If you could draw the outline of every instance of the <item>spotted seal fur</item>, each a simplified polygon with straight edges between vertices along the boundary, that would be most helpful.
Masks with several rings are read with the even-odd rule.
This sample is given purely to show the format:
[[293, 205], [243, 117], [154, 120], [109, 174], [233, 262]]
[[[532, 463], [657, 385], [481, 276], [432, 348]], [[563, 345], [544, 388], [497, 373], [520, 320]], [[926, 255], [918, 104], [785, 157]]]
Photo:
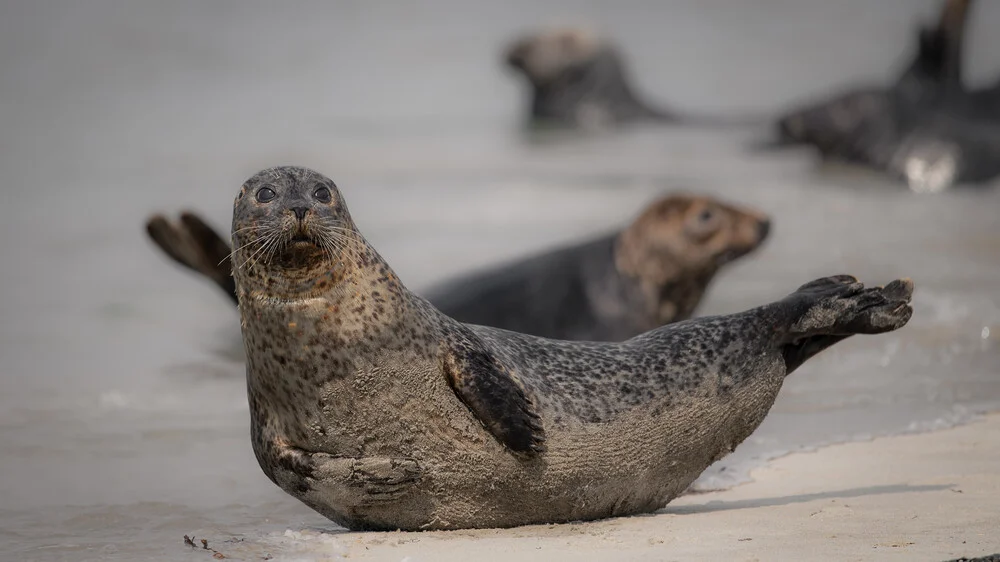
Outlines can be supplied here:
[[[491, 326], [556, 339], [603, 341], [620, 341], [659, 326], [690, 317], [720, 268], [756, 249], [767, 237], [771, 221], [759, 212], [704, 196], [676, 193], [651, 202], [625, 229], [582, 242], [458, 277], [433, 287], [423, 295], [440, 311], [461, 322]], [[213, 280], [235, 303], [236, 297], [229, 260], [230, 248], [196, 213], [184, 212], [176, 223], [159, 214], [147, 221], [148, 234], [169, 257]]]
[[328, 518], [351, 529], [444, 529], [498, 527], [592, 519], [654, 511], [682, 492], [708, 466], [734, 449], [763, 421], [786, 376], [818, 352], [854, 334], [876, 334], [898, 329], [910, 319], [912, 282], [897, 279], [884, 287], [866, 288], [850, 275], [813, 280], [779, 301], [736, 314], [690, 320], [662, 327], [621, 343], [558, 341], [455, 321], [409, 291], [357, 229], [340, 191], [328, 177], [301, 167], [277, 167], [258, 172], [243, 185], [235, 202], [232, 234], [234, 273], [247, 358], [247, 383], [253, 449], [262, 470], [278, 486]]

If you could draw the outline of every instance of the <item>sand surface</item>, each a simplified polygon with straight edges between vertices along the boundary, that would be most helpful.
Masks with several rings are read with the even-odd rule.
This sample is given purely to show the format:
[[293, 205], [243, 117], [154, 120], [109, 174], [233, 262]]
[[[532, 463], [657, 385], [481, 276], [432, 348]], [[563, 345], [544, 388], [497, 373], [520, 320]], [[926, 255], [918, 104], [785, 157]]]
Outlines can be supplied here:
[[838, 445], [781, 458], [752, 473], [755, 481], [726, 491], [685, 496], [657, 514], [584, 523], [489, 530], [416, 533], [357, 533], [290, 530], [257, 540], [229, 543], [209, 543], [228, 557], [260, 559], [270, 554], [275, 559], [421, 561], [514, 560], [522, 561], [697, 560], [945, 560], [1000, 552], [1000, 415], [993, 415], [972, 424], [939, 432], [882, 438], [867, 442]]

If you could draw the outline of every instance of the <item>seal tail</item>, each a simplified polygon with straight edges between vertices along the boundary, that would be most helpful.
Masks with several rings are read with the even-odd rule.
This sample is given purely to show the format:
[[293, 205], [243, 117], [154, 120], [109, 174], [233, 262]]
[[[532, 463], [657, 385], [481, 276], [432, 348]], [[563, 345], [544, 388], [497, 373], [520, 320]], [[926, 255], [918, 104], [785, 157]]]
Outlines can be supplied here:
[[956, 94], [964, 91], [962, 80], [962, 63], [966, 25], [972, 0], [946, 0], [943, 4], [939, 18], [934, 27], [921, 27], [918, 31], [917, 52], [913, 60], [897, 81], [896, 88], [908, 88], [912, 82], [914, 88], [940, 88], [947, 94]]
[[192, 212], [183, 212], [178, 223], [172, 223], [161, 215], [155, 215], [146, 222], [147, 233], [154, 243], [169, 257], [178, 263], [210, 279], [234, 301], [238, 302], [232, 271], [230, 246], [221, 236], [196, 214]]

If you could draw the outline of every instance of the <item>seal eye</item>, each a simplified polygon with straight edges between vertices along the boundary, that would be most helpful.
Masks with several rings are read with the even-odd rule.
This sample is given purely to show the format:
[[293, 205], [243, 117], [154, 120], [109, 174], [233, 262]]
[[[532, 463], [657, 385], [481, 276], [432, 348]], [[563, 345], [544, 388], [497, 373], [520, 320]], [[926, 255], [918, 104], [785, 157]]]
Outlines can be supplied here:
[[256, 196], [257, 201], [263, 203], [268, 202], [274, 199], [276, 195], [274, 191], [267, 187], [263, 187], [257, 191]]
[[722, 226], [718, 209], [711, 207], [706, 207], [697, 211], [693, 210], [696, 214], [689, 215], [685, 225], [686, 232], [694, 238], [698, 240], [703, 240], [707, 239], [716, 233]]
[[314, 191], [313, 196], [315, 199], [323, 203], [329, 203], [332, 198], [330, 190], [324, 186], [320, 186]]

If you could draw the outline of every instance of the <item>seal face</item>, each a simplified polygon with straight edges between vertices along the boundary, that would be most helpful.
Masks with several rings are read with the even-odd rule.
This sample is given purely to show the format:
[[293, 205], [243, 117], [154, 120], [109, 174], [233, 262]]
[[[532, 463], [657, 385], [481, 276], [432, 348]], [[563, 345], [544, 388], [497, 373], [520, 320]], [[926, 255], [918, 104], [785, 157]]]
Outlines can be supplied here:
[[901, 327], [909, 320], [912, 283], [902, 279], [871, 290], [847, 275], [808, 282], [783, 300], [738, 314], [696, 319], [665, 326], [620, 343], [558, 341], [455, 321], [408, 291], [356, 228], [334, 183], [316, 172], [293, 166], [264, 170], [246, 182], [236, 201], [233, 223], [234, 270], [247, 362], [247, 382], [253, 450], [263, 471], [278, 486], [332, 520], [353, 529], [449, 529], [581, 520], [653, 511], [681, 493], [706, 467], [732, 450], [760, 424], [774, 400], [785, 376], [818, 352], [854, 334], [880, 334]]
[[638, 98], [629, 83], [620, 52], [606, 40], [587, 30], [571, 28], [558, 28], [526, 35], [512, 42], [505, 51], [505, 63], [520, 73], [527, 79], [532, 90], [530, 119], [537, 124], [597, 129], [637, 120], [671, 121], [675, 117], [668, 112], [652, 108]]
[[596, 341], [621, 341], [664, 324], [690, 318], [718, 269], [756, 249], [766, 238], [771, 224], [766, 216], [749, 209], [737, 207], [709, 197], [673, 193], [648, 205], [626, 229], [592, 240], [454, 279], [429, 291], [426, 296], [443, 313], [462, 322], [491, 326], [556, 339]]

